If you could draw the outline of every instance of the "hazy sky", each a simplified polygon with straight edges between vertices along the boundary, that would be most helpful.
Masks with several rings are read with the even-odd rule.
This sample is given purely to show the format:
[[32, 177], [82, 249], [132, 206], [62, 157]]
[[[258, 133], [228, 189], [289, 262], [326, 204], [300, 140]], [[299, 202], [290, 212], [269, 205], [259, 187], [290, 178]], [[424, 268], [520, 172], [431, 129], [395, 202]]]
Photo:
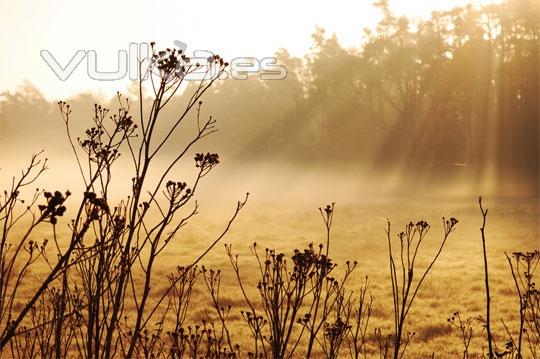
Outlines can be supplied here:
[[[128, 1], [20, 0], [14, 1], [0, 0], [0, 37], [2, 53], [0, 57], [0, 91], [16, 89], [25, 79], [32, 82], [51, 100], [64, 98], [74, 93], [90, 89], [108, 94], [124, 87], [129, 80], [105, 81], [92, 80], [87, 74], [87, 55], [66, 81], [60, 81], [40, 56], [40, 50], [48, 50], [61, 66], [65, 66], [78, 50], [96, 50], [98, 70], [109, 71], [117, 67], [119, 50], [128, 50], [130, 43], [155, 41], [162, 47], [172, 46], [174, 39], [188, 44], [188, 54], [194, 50], [212, 50], [227, 58], [243, 56], [263, 57], [272, 56], [276, 49], [283, 47], [295, 55], [303, 55], [311, 45], [311, 35], [317, 25], [325, 28], [328, 33], [336, 33], [342, 44], [348, 47], [356, 46], [362, 41], [361, 34], [364, 27], [373, 27], [380, 15], [372, 6], [373, 0], [298, 1], [276, 0], [264, 2], [243, 1], [152, 1], [134, 0]], [[428, 16], [432, 10], [466, 4], [468, 0], [441, 0], [435, 1], [419, 0], [395, 1], [390, 2], [395, 13], [413, 16]]]

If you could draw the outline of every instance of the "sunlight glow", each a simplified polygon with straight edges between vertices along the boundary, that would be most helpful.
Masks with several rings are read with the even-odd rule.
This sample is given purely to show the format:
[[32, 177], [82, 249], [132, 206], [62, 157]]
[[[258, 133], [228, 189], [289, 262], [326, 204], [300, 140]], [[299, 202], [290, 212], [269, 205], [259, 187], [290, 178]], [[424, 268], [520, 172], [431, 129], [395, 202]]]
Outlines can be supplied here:
[[[85, 59], [66, 82], [61, 82], [40, 58], [40, 50], [49, 50], [62, 66], [67, 64], [77, 50], [95, 50], [98, 55], [98, 68], [104, 72], [117, 68], [117, 51], [128, 49], [130, 43], [155, 41], [162, 46], [172, 46], [175, 39], [188, 43], [188, 52], [199, 49], [217, 52], [226, 58], [244, 56], [263, 57], [272, 56], [277, 49], [286, 48], [292, 55], [303, 56], [311, 46], [311, 36], [317, 26], [325, 28], [329, 34], [335, 33], [342, 44], [347, 47], [354, 47], [362, 43], [362, 28], [375, 26], [380, 16], [372, 0], [336, 0], [330, 7], [326, 1], [292, 1], [277, 0], [262, 6], [256, 6], [251, 2], [243, 0], [224, 6], [222, 2], [206, 1], [204, 7], [171, 0], [161, 1], [157, 3], [143, 0], [113, 2], [101, 0], [93, 2], [75, 2], [67, 0], [39, 1], [22, 0], [13, 2], [2, 1], [0, 14], [2, 53], [0, 60], [0, 91], [13, 90], [25, 80], [29, 80], [51, 100], [90, 90], [99, 91], [109, 95], [128, 84], [128, 80], [112, 81], [96, 81], [88, 77]], [[444, 0], [434, 1], [411, 0], [390, 2], [395, 13], [413, 17], [427, 17], [434, 9], [447, 9], [470, 2], [465, 0]]]

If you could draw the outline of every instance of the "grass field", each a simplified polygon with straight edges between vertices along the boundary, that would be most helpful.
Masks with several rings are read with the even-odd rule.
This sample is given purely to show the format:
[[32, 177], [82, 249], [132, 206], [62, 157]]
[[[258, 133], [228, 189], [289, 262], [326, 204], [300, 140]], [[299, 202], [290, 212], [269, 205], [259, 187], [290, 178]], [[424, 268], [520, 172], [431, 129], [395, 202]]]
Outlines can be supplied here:
[[[346, 260], [358, 261], [359, 265], [351, 282], [353, 291], [358, 289], [367, 274], [374, 301], [369, 333], [372, 338], [376, 326], [389, 334], [392, 326], [392, 304], [385, 229], [387, 217], [392, 223], [392, 229], [396, 234], [408, 222], [424, 219], [433, 226], [419, 259], [422, 268], [434, 253], [442, 237], [442, 216], [458, 218], [459, 222], [442, 254], [420, 291], [406, 324], [406, 330], [416, 333], [405, 357], [414, 358], [430, 357], [433, 352], [437, 358], [456, 358], [462, 355], [458, 331], [451, 329], [446, 320], [457, 310], [463, 318], [485, 316], [485, 296], [482, 249], [480, 233], [481, 217], [476, 197], [456, 200], [417, 200], [407, 199], [372, 201], [344, 206], [336, 205], [330, 255], [338, 263], [343, 265]], [[539, 249], [539, 209], [537, 199], [498, 198], [484, 200], [489, 209], [487, 229], [487, 246], [490, 274], [493, 331], [499, 347], [503, 346], [507, 338], [502, 321], [515, 333], [519, 318], [519, 305], [505, 253]], [[303, 208], [252, 205], [246, 208], [225, 240], [240, 257], [241, 272], [251, 289], [248, 293], [253, 301], [257, 298], [257, 264], [248, 247], [255, 241], [260, 248], [272, 248], [289, 256], [295, 248], [301, 249], [311, 242], [316, 244], [325, 242], [323, 222], [317, 208]], [[163, 278], [173, 265], [185, 265], [208, 245], [220, 230], [226, 219], [203, 215], [194, 219], [161, 259], [155, 286], [160, 287], [159, 277]], [[219, 244], [203, 262], [207, 267], [223, 269], [222, 292], [223, 301], [232, 305], [230, 324], [236, 342], [245, 346], [248, 329], [240, 314], [246, 307], [239, 292], [238, 286], [223, 246]], [[211, 300], [200, 282], [195, 291], [190, 314], [192, 324], [206, 317], [205, 311]], [[473, 321], [473, 340], [469, 351], [474, 357], [482, 354], [486, 342], [480, 321]], [[373, 355], [378, 356], [373, 339], [370, 339]]]

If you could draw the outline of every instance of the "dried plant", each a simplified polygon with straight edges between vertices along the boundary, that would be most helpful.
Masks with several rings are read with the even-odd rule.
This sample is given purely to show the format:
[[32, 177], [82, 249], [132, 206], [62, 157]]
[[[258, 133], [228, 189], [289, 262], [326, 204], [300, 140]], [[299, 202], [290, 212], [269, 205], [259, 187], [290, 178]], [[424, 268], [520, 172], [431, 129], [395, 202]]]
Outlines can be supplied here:
[[414, 335], [414, 332], [407, 332], [404, 338], [404, 331], [406, 319], [417, 295], [426, 277], [439, 257], [446, 243], [449, 236], [453, 232], [458, 221], [454, 218], [446, 219], [443, 216], [443, 238], [436, 253], [427, 266], [421, 273], [418, 280], [415, 283], [415, 276], [416, 262], [420, 247], [427, 236], [431, 226], [426, 222], [422, 220], [415, 224], [411, 222], [405, 226], [405, 229], [397, 235], [399, 248], [397, 255], [392, 247], [391, 226], [389, 220], [386, 229], [389, 256], [390, 274], [392, 289], [394, 320], [394, 330], [392, 339], [393, 355], [394, 359], [402, 358], [410, 342]]
[[[201, 181], [219, 162], [218, 154], [201, 152], [194, 156], [195, 174], [191, 183], [170, 179], [172, 171], [188, 155], [195, 144], [216, 131], [215, 120], [211, 117], [203, 119], [201, 113], [203, 95], [222, 74], [227, 65], [218, 55], [209, 58], [205, 66], [193, 62], [179, 50], [156, 51], [152, 43], [153, 57], [144, 72], [140, 62], [138, 119], [131, 114], [132, 101], [117, 94], [118, 109], [114, 112], [97, 104], [93, 107], [92, 126], [79, 138], [72, 135], [70, 105], [64, 102], [58, 104], [83, 183], [83, 195], [69, 226], [70, 234], [67, 245], [56, 237], [59, 220], [67, 211], [66, 203], [71, 193], [36, 191], [24, 206], [21, 192], [34, 183], [46, 169], [46, 161], [36, 155], [0, 201], [0, 215], [2, 238], [0, 245], [0, 352], [9, 342], [13, 355], [64, 357], [73, 352], [88, 358], [132, 357], [139, 356], [152, 357], [163, 351], [162, 333], [165, 315], [173, 308], [178, 331], [185, 317], [197, 264], [226, 234], [247, 200], [240, 201], [222, 233], [192, 263], [178, 269], [178, 273], [170, 276], [168, 286], [157, 295], [152, 285], [156, 260], [198, 210], [195, 194]], [[126, 198], [113, 207], [110, 198], [110, 183], [119, 171], [117, 163], [122, 153], [127, 155], [133, 167], [133, 175]], [[46, 264], [49, 271], [20, 310], [15, 310], [18, 289], [28, 273], [28, 269], [39, 260]], [[173, 99], [190, 74], [196, 72], [204, 75], [183, 94], [189, 100], [176, 119], [170, 125], [160, 121], [162, 111]], [[167, 161], [163, 150], [189, 118], [194, 118], [196, 130], [173, 158]], [[50, 225], [54, 246], [48, 254], [47, 240], [39, 244], [30, 237], [40, 225]], [[143, 104], [143, 80], [149, 78], [153, 93], [148, 113]], [[14, 242], [12, 233], [19, 225], [27, 227], [25, 234]]]
[[393, 342], [392, 335], [384, 335], [381, 328], [375, 328], [374, 336], [376, 341], [380, 359], [385, 359], [389, 358], [392, 352], [391, 350]]
[[[250, 299], [246, 289], [245, 281], [241, 275], [238, 255], [233, 254], [231, 246], [225, 246], [248, 310], [241, 312], [253, 338], [253, 348], [246, 354], [250, 357], [294, 358], [305, 335], [307, 340], [305, 356], [311, 358], [315, 342], [328, 357], [335, 358], [350, 332], [351, 326], [352, 300], [346, 289], [346, 283], [356, 267], [356, 263], [347, 262], [341, 280], [331, 276], [336, 266], [328, 256], [328, 248], [321, 244], [317, 248], [310, 244], [303, 251], [296, 249], [289, 259], [282, 253], [266, 248], [263, 256], [259, 252], [256, 242], [250, 249], [258, 264], [259, 273], [258, 290], [258, 300]], [[320, 209], [325, 224], [327, 244], [330, 245], [330, 233], [334, 208], [333, 204]]]
[[506, 326], [505, 327], [511, 343], [516, 352], [515, 358], [523, 358], [523, 336], [526, 337], [530, 353], [535, 359], [540, 352], [540, 293], [536, 286], [534, 279], [536, 270], [540, 261], [540, 251], [536, 250], [531, 252], [514, 252], [511, 257], [505, 253], [511, 271], [519, 301], [519, 329], [517, 341], [515, 340]]
[[364, 284], [359, 291], [359, 295], [355, 302], [350, 304], [353, 311], [351, 318], [352, 325], [348, 341], [349, 352], [352, 358], [358, 359], [363, 354], [364, 358], [367, 358], [366, 341], [366, 336], [368, 332], [368, 327], [371, 315], [373, 302], [373, 295], [368, 294], [369, 286], [368, 278], [366, 276]]
[[469, 349], [471, 341], [473, 337], [473, 327], [472, 329], [473, 318], [469, 317], [465, 319], [462, 319], [460, 312], [456, 311], [447, 320], [448, 324], [452, 327], [458, 330], [460, 335], [460, 339], [463, 346], [463, 359], [469, 359]]
[[226, 351], [228, 347], [229, 353], [235, 353], [239, 351], [239, 345], [233, 345], [230, 332], [227, 325], [227, 321], [231, 313], [232, 306], [230, 304], [225, 307], [221, 304], [222, 302], [220, 296], [221, 280], [222, 274], [220, 270], [215, 271], [211, 269], [209, 270], [203, 267], [202, 271], [205, 284], [210, 295], [213, 309], [218, 318], [220, 330], [216, 330], [215, 322], [211, 319], [209, 314], [207, 312], [207, 321], [209, 321], [213, 330], [215, 340], [214, 341], [214, 352], [218, 353]]
[[484, 209], [482, 203], [482, 197], [479, 197], [479, 205], [480, 209], [483, 219], [482, 225], [480, 229], [481, 233], [482, 245], [483, 250], [484, 270], [484, 274], [486, 294], [486, 316], [484, 322], [486, 332], [488, 348], [488, 358], [490, 359], [494, 358], [494, 349], [492, 332], [491, 325], [491, 299], [489, 281], [489, 274], [487, 254], [486, 247], [486, 222], [488, 213], [488, 209]]

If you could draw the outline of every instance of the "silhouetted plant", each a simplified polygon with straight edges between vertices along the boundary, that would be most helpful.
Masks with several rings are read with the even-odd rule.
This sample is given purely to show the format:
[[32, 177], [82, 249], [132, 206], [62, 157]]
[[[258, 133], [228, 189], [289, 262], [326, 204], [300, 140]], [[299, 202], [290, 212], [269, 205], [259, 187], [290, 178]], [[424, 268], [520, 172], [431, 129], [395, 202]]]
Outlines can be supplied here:
[[481, 233], [482, 244], [484, 265], [484, 273], [486, 296], [486, 317], [484, 321], [484, 325], [486, 332], [488, 348], [488, 358], [490, 359], [494, 358], [494, 353], [492, 332], [491, 325], [491, 301], [489, 281], [489, 274], [487, 254], [486, 247], [486, 236], [485, 232], [486, 228], [486, 222], [488, 213], [488, 209], [484, 209], [482, 203], [482, 197], [479, 197], [479, 205], [480, 209], [483, 219], [482, 225], [480, 229]]
[[392, 340], [392, 335], [384, 335], [381, 328], [375, 328], [374, 335], [377, 345], [377, 347], [380, 359], [385, 359], [389, 358], [392, 352], [391, 351], [393, 339]]
[[[295, 249], [289, 261], [284, 254], [271, 249], [265, 249], [263, 257], [259, 252], [256, 242], [250, 249], [257, 261], [259, 269], [259, 280], [257, 286], [260, 300], [254, 301], [249, 298], [241, 274], [237, 255], [233, 254], [231, 246], [225, 246], [248, 310], [241, 313], [250, 330], [254, 343], [253, 349], [247, 353], [249, 357], [259, 357], [288, 358], [293, 357], [304, 335], [307, 335], [306, 357], [311, 357], [314, 344], [318, 343], [325, 354], [329, 357], [335, 358], [350, 330], [351, 300], [345, 289], [346, 283], [356, 267], [356, 263], [347, 262], [342, 278], [339, 280], [331, 276], [336, 266], [328, 256], [328, 248], [321, 244], [316, 248], [311, 244], [304, 250]], [[325, 224], [327, 245], [330, 243], [330, 232], [334, 207], [333, 203], [320, 210]]]
[[469, 349], [471, 341], [473, 337], [473, 330], [472, 326], [473, 318], [469, 317], [465, 319], [462, 319], [460, 312], [456, 311], [447, 320], [448, 324], [459, 331], [460, 337], [463, 347], [463, 359], [469, 359]]
[[404, 338], [404, 327], [407, 316], [421, 286], [426, 277], [439, 257], [444, 247], [449, 236], [454, 231], [455, 226], [458, 222], [455, 218], [445, 219], [443, 216], [443, 238], [435, 255], [431, 260], [420, 276], [418, 281], [414, 283], [417, 256], [421, 245], [427, 236], [431, 226], [426, 222], [421, 220], [415, 224], [411, 222], [405, 226], [405, 230], [397, 235], [399, 242], [399, 256], [396, 256], [392, 247], [391, 226], [389, 220], [386, 229], [392, 290], [394, 315], [394, 331], [392, 339], [393, 353], [393, 359], [402, 358], [410, 342], [414, 335], [414, 332], [407, 332]]
[[[34, 355], [64, 357], [72, 350], [87, 358], [108, 358], [119, 355], [152, 357], [163, 351], [164, 343], [162, 336], [165, 316], [172, 307], [175, 311], [177, 331], [185, 318], [197, 263], [223, 238], [247, 200], [239, 202], [225, 229], [193, 262], [169, 277], [169, 285], [149, 304], [156, 259], [192, 217], [196, 215], [198, 206], [194, 199], [199, 183], [219, 162], [218, 154], [201, 152], [194, 156], [196, 173], [191, 187], [186, 182], [169, 180], [172, 171], [197, 142], [216, 131], [214, 118], [201, 119], [202, 96], [223, 72], [227, 65], [219, 56], [212, 56], [205, 67], [193, 62], [179, 50], [172, 49], [156, 52], [152, 44], [153, 56], [145, 72], [141, 61], [140, 68], [138, 120], [130, 114], [131, 101], [118, 94], [118, 110], [113, 113], [98, 104], [94, 105], [91, 127], [80, 137], [74, 137], [71, 128], [71, 107], [63, 101], [58, 104], [84, 185], [83, 196], [69, 227], [71, 234], [66, 246], [59, 242], [56, 228], [59, 220], [66, 212], [65, 202], [72, 193], [36, 191], [31, 200], [20, 213], [16, 211], [22, 203], [21, 191], [33, 183], [46, 170], [45, 161], [34, 155], [28, 167], [0, 201], [0, 216], [2, 235], [0, 246], [0, 351], [11, 341], [12, 352], [30, 357]], [[110, 204], [109, 184], [117, 172], [116, 163], [122, 153], [127, 153], [134, 170], [130, 195], [116, 206]], [[19, 286], [31, 265], [41, 258], [49, 268], [49, 272], [19, 312], [13, 310]], [[193, 113], [196, 131], [173, 158], [161, 168], [156, 166], [165, 147], [179, 128]], [[196, 71], [203, 75], [198, 82], [193, 82], [185, 95], [188, 99], [185, 108], [171, 124], [159, 123], [161, 113], [190, 75]], [[47, 240], [40, 244], [29, 238], [35, 228], [44, 222], [51, 225], [55, 252], [53, 257], [46, 253]], [[144, 111], [142, 91], [145, 74], [152, 86], [153, 98], [149, 112]], [[14, 228], [27, 217], [31, 220], [25, 234], [14, 243], [10, 242]], [[191, 204], [192, 208], [185, 215], [180, 212]], [[149, 325], [160, 312], [153, 329]], [[45, 204], [37, 204], [43, 194]], [[135, 309], [126, 311], [128, 306]]]
[[540, 251], [536, 250], [531, 252], [514, 252], [511, 257], [505, 253], [508, 262], [510, 267], [519, 301], [519, 329], [517, 341], [515, 340], [508, 329], [505, 324], [506, 330], [512, 344], [512, 348], [516, 350], [516, 358], [523, 358], [523, 350], [522, 343], [524, 334], [527, 339], [530, 352], [535, 359], [539, 353], [540, 347], [540, 293], [536, 286], [534, 279], [535, 272], [540, 262]]
[[[58, 340], [54, 347], [57, 356], [61, 354], [60, 334], [65, 306], [66, 295], [65, 272], [77, 259], [72, 259], [72, 254], [88, 230], [93, 219], [89, 218], [83, 221], [76, 222], [79, 226], [79, 231], [74, 231], [64, 251], [60, 250], [56, 229], [58, 218], [63, 216], [66, 211], [65, 201], [72, 194], [68, 191], [64, 194], [58, 191], [53, 193], [44, 191], [36, 190], [28, 204], [21, 198], [21, 191], [35, 182], [40, 175], [46, 170], [46, 160], [40, 160], [38, 155], [33, 155], [27, 168], [23, 170], [18, 180], [13, 179], [10, 191], [5, 191], [3, 199], [0, 199], [0, 216], [2, 236], [0, 247], [0, 319], [2, 323], [0, 338], [0, 351], [4, 350], [6, 344], [13, 338], [23, 321], [38, 302], [51, 283], [61, 277], [63, 278], [60, 306], [54, 309], [59, 310], [58, 315], [49, 325], [56, 325], [57, 329], [54, 337]], [[39, 284], [26, 303], [18, 311], [14, 310], [14, 302], [16, 298], [18, 288], [27, 275], [29, 268], [41, 258], [49, 267], [49, 272]], [[57, 249], [56, 262], [48, 258], [46, 253], [47, 239], [40, 244], [29, 238], [36, 228], [43, 223], [49, 223], [52, 227], [52, 236]], [[28, 219], [29, 223], [21, 224], [26, 227], [22, 236], [15, 236], [11, 233], [22, 223]], [[37, 212], [35, 207], [42, 194], [46, 203], [37, 205]], [[23, 209], [19, 210], [19, 205], [23, 205]], [[84, 200], [79, 210], [85, 205]], [[12, 243], [14, 237], [18, 239]]]
[[331, 323], [325, 323], [324, 330], [324, 336], [323, 349], [327, 357], [333, 359], [338, 357], [339, 351], [342, 344], [346, 338], [351, 328], [349, 324], [340, 317], [338, 317], [335, 321]]
[[[75, 340], [76, 328], [80, 326], [81, 320], [80, 310], [82, 303], [81, 297], [82, 293], [78, 291], [67, 295], [71, 295], [71, 300], [66, 300], [62, 297], [66, 295], [64, 290], [53, 287], [46, 290], [43, 296], [41, 296], [35, 305], [30, 311], [29, 316], [28, 326], [22, 325], [17, 333], [10, 342], [10, 348], [13, 357], [26, 358], [67, 357], [69, 350]], [[61, 306], [71, 304], [75, 307], [68, 307], [69, 312], [61, 315]], [[62, 329], [60, 339], [60, 341], [57, 336], [59, 326]]]
[[[315, 264], [318, 259], [316, 254], [312, 248], [308, 249], [303, 252], [298, 251], [292, 256], [293, 268], [289, 271], [288, 263], [284, 254], [277, 253], [273, 250], [265, 249], [265, 254], [262, 259], [257, 250], [256, 242], [250, 249], [259, 263], [260, 280], [257, 285], [264, 318], [264, 323], [259, 319], [253, 319], [260, 316], [254, 308], [246, 294], [245, 298], [251, 310], [243, 314], [245, 320], [252, 331], [256, 345], [254, 349], [254, 355], [258, 354], [258, 345], [259, 339], [264, 353], [270, 352], [273, 358], [283, 358], [287, 356], [292, 356], [296, 347], [295, 343], [289, 348], [294, 328], [299, 316], [300, 309], [309, 290], [309, 282], [314, 273]], [[239, 278], [238, 258], [233, 255], [229, 246], [228, 253], [234, 269], [238, 274], [236, 278]], [[263, 323], [269, 326], [269, 334], [263, 334], [262, 328]], [[266, 342], [270, 348], [266, 349]]]
[[196, 265], [189, 267], [177, 267], [177, 274], [172, 273], [168, 275], [169, 283], [173, 286], [170, 294], [171, 298], [171, 302], [170, 303], [174, 314], [175, 324], [174, 332], [178, 332], [180, 328], [184, 325], [189, 308], [194, 286], [198, 277], [201, 273]]
[[370, 293], [368, 296], [369, 284], [367, 276], [364, 285], [360, 288], [358, 297], [354, 303], [350, 303], [353, 310], [351, 317], [352, 326], [349, 332], [348, 345], [350, 354], [353, 358], [358, 359], [362, 355], [367, 358], [366, 341], [366, 336], [368, 332], [368, 326], [372, 311], [373, 297]]
[[323, 209], [319, 208], [325, 226], [326, 234], [326, 245], [325, 254], [322, 254], [323, 244], [319, 245], [319, 254], [320, 260], [316, 262], [318, 265], [314, 276], [311, 280], [313, 297], [309, 311], [303, 317], [301, 322], [308, 331], [307, 357], [310, 357], [317, 337], [320, 331], [326, 323], [327, 318], [336, 303], [341, 288], [356, 265], [351, 268], [347, 262], [347, 269], [352, 271], [346, 272], [344, 281], [340, 283], [330, 275], [337, 265], [331, 261], [329, 257], [330, 235], [334, 212], [334, 202]]
[[226, 347], [219, 347], [214, 329], [204, 320], [202, 325], [188, 326], [187, 329], [181, 328], [176, 332], [169, 332], [173, 345], [170, 355], [171, 358], [184, 358], [188, 357], [193, 358], [217, 358], [215, 359], [237, 358], [239, 348], [234, 352], [229, 351]]
[[227, 321], [230, 315], [232, 307], [229, 303], [226, 307], [221, 304], [220, 292], [221, 284], [221, 278], [222, 274], [220, 270], [208, 270], [203, 266], [202, 271], [204, 281], [211, 298], [212, 306], [218, 318], [220, 328], [219, 333], [216, 329], [215, 322], [211, 320], [207, 313], [207, 321], [209, 321], [213, 330], [215, 341], [215, 352], [223, 352], [225, 346], [229, 349], [229, 353], [234, 353], [239, 351], [239, 345], [233, 345], [230, 332], [227, 326]]
[[[354, 299], [352, 298], [353, 292], [349, 292], [345, 285], [348, 278], [356, 267], [357, 263], [351, 263], [347, 260], [344, 277], [341, 282], [332, 278], [330, 281], [334, 287], [333, 290], [326, 290], [326, 295], [330, 294], [335, 300], [328, 306], [325, 300], [322, 313], [325, 321], [323, 326], [324, 330], [321, 346], [324, 352], [328, 358], [337, 358], [339, 354], [343, 344], [349, 336], [351, 332], [353, 319], [351, 317], [353, 314], [353, 307]], [[331, 311], [326, 315], [325, 310]]]

